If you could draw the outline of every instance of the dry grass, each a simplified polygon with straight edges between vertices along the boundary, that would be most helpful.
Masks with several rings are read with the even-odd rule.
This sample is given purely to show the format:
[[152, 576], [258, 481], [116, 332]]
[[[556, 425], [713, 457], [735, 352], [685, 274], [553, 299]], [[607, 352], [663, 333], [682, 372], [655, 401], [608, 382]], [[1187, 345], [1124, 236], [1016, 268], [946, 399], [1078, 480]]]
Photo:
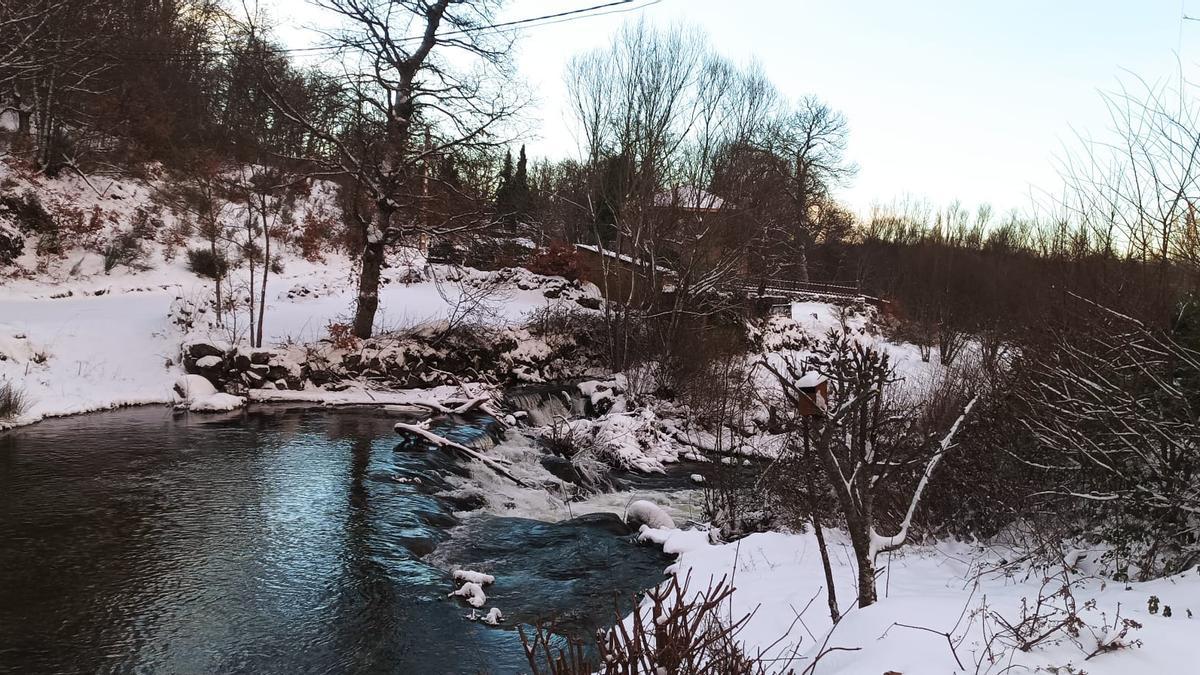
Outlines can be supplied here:
[[0, 383], [0, 420], [8, 420], [18, 417], [28, 409], [30, 401], [23, 389], [14, 383], [6, 381]]

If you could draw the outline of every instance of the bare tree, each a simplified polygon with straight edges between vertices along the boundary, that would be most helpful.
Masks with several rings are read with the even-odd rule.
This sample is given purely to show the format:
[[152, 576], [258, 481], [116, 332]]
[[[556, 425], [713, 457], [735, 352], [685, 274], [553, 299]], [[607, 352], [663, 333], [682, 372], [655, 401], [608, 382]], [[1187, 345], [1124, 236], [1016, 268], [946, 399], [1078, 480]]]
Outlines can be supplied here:
[[[800, 361], [786, 358], [781, 364], [763, 360], [763, 366], [775, 376], [782, 396], [796, 413], [798, 427], [811, 436], [812, 447], [822, 463], [829, 488], [836, 497], [854, 550], [858, 572], [858, 605], [864, 607], [876, 602], [875, 559], [879, 553], [897, 549], [905, 543], [917, 508], [932, 476], [979, 397], [968, 389], [964, 377], [947, 379], [935, 395], [914, 403], [892, 391], [898, 380], [888, 354], [860, 344], [845, 334], [831, 332], [811, 357]], [[879, 501], [886, 497], [907, 505], [893, 535], [880, 535]], [[813, 385], [823, 378], [827, 383], [829, 398], [822, 400]], [[800, 423], [804, 411], [815, 408], [821, 412]], [[912, 475], [912, 467], [921, 467], [918, 475]], [[937, 428], [946, 428], [938, 439]], [[954, 421], [944, 427], [947, 417]]]
[[823, 235], [821, 210], [831, 204], [831, 193], [855, 175], [857, 167], [845, 159], [848, 127], [844, 116], [811, 95], [776, 113], [766, 145], [770, 152], [783, 160], [769, 165], [780, 172], [778, 184], [790, 210], [790, 226], [783, 229], [776, 243], [781, 254], [776, 256], [776, 261], [783, 261], [784, 270], [801, 281], [808, 281], [808, 250]]
[[[334, 75], [343, 103], [342, 115], [332, 126], [297, 109], [272, 86], [271, 100], [283, 114], [320, 140], [327, 155], [307, 158], [325, 165], [328, 173], [345, 177], [367, 208], [353, 210], [352, 215], [364, 239], [353, 332], [357, 337], [370, 337], [379, 303], [380, 277], [388, 246], [417, 234], [448, 235], [481, 225], [472, 219], [434, 222], [422, 212], [421, 180], [431, 161], [454, 151], [495, 145], [504, 124], [514, 118], [523, 102], [501, 84], [511, 78], [510, 42], [489, 29], [497, 2], [489, 0], [313, 0], [345, 22], [345, 29], [328, 33], [328, 40], [339, 49]], [[454, 69], [449, 62], [461, 57], [476, 64], [473, 70]]]
[[[568, 66], [567, 85], [578, 125], [583, 166], [588, 175], [587, 209], [594, 228], [585, 241], [600, 249], [604, 275], [596, 281], [603, 286], [620, 277], [621, 283], [605, 289], [611, 367], [622, 370], [631, 346], [638, 340], [651, 340], [639, 345], [670, 360], [680, 337], [708, 317], [732, 307], [713, 293], [742, 273], [753, 234], [739, 218], [741, 194], [712, 194], [726, 147], [760, 141], [778, 97], [758, 68], [739, 68], [711, 51], [703, 34], [680, 25], [660, 30], [641, 20], [624, 26], [610, 46], [576, 56]], [[730, 182], [728, 189], [746, 185]]]
[[[1082, 139], [1079, 147], [1065, 158], [1061, 169], [1068, 187], [1060, 202], [1075, 231], [1074, 241], [1112, 261], [1123, 259], [1143, 263], [1138, 274], [1148, 293], [1135, 302], [1158, 313], [1170, 313], [1179, 262], [1193, 275], [1198, 261], [1195, 210], [1200, 200], [1200, 106], [1196, 99], [1197, 88], [1180, 74], [1174, 82], [1153, 83], [1140, 79], [1104, 96], [1111, 120], [1112, 131], [1107, 137]], [[1110, 265], [1106, 272], [1113, 289], [1127, 284], [1130, 270]]]

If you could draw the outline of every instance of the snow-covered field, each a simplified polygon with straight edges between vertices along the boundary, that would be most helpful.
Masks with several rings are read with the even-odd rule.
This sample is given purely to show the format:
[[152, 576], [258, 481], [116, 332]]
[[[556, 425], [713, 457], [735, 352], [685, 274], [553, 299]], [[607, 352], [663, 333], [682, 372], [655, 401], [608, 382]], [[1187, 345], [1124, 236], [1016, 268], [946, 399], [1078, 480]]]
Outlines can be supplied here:
[[[679, 556], [670, 571], [682, 578], [690, 575], [693, 590], [727, 577], [735, 588], [728, 616], [752, 615], [739, 636], [749, 654], [763, 653], [776, 671], [803, 671], [819, 656], [816, 674], [1035, 673], [1110, 675], [1196, 672], [1200, 661], [1200, 567], [1172, 577], [1141, 583], [1119, 583], [1096, 575], [1095, 552], [1074, 555], [1066, 578], [1061, 568], [1041, 569], [1024, 564], [1002, 565], [1004, 550], [957, 543], [912, 547], [881, 560], [880, 601], [866, 609], [855, 609], [855, 575], [847, 540], [833, 532], [830, 543], [836, 589], [843, 617], [834, 628], [827, 606], [824, 577], [816, 541], [812, 534], [760, 533], [732, 543], [711, 545], [706, 531], [643, 529], [643, 539]], [[1015, 625], [1027, 619], [1022, 637], [1049, 636], [1024, 652], [1002, 622]], [[1079, 622], [1054, 628], [1071, 615], [1059, 611], [1073, 601]], [[1039, 624], [1033, 621], [1039, 596], [1045, 598]], [[1069, 580], [1070, 598], [1060, 590]]]

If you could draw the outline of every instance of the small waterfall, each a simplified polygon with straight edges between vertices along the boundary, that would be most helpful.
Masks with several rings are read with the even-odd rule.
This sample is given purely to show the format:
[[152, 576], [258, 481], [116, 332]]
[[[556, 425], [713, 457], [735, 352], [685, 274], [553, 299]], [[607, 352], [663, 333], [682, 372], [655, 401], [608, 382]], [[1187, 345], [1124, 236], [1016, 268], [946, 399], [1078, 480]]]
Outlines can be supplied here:
[[508, 390], [505, 395], [505, 404], [511, 411], [525, 411], [529, 426], [546, 426], [552, 424], [556, 418], [564, 417], [569, 419], [582, 416], [585, 411], [585, 403], [574, 384], [556, 385], [525, 386]]
[[485, 451], [496, 446], [502, 437], [502, 427], [500, 423], [489, 415], [478, 413], [471, 413], [466, 415], [448, 415], [435, 418], [431, 423], [432, 431], [448, 439], [475, 450]]

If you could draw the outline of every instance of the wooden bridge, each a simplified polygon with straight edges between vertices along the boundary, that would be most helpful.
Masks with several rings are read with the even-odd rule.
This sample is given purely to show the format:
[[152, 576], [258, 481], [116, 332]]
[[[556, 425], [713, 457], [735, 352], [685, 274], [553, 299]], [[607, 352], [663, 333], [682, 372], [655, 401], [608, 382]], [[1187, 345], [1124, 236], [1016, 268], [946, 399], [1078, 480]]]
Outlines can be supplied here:
[[822, 282], [775, 279], [757, 280], [744, 277], [732, 280], [723, 286], [723, 290], [748, 296], [786, 298], [790, 300], [797, 299], [808, 299], [838, 301], [847, 301], [864, 300], [875, 303], [885, 302], [862, 293], [860, 285], [855, 281], [838, 281]]

